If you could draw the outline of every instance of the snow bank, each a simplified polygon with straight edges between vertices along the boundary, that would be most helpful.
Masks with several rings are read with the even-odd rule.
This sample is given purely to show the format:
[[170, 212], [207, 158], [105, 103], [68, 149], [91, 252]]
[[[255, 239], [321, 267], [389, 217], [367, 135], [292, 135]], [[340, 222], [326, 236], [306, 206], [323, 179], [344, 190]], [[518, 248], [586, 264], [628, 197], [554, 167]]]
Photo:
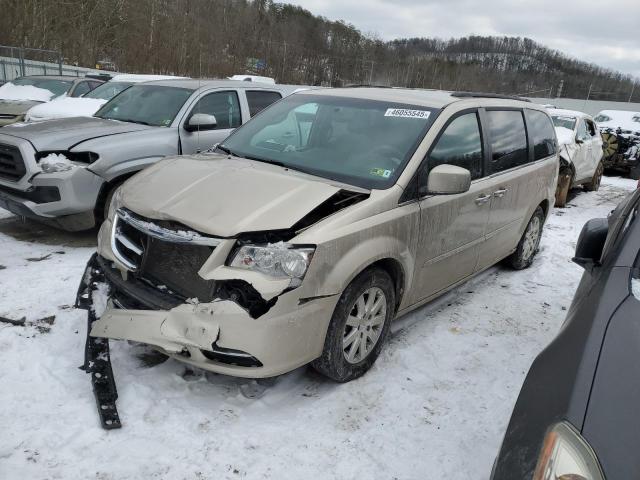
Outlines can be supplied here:
[[33, 107], [27, 112], [26, 117], [27, 122], [39, 121], [52, 119], [74, 117], [91, 117], [100, 107], [106, 103], [106, 100], [89, 98], [75, 98], [63, 96], [46, 103], [37, 105]]
[[49, 172], [62, 171], [67, 170], [73, 167], [72, 162], [68, 158], [61, 154], [50, 154], [40, 160], [39, 165], [42, 170], [47, 173]]
[[15, 85], [10, 82], [0, 86], [0, 99], [7, 100], [28, 100], [46, 102], [50, 100], [54, 95], [54, 93], [48, 90], [32, 86]]
[[558, 139], [559, 145], [569, 145], [575, 143], [575, 136], [573, 131], [567, 128], [563, 127], [555, 127], [556, 133]]

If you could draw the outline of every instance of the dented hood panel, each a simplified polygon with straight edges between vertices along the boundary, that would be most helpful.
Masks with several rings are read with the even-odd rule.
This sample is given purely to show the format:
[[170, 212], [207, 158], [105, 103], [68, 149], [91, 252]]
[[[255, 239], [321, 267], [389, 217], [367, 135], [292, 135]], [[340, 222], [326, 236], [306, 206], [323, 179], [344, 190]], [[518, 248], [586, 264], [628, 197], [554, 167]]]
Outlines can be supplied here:
[[340, 187], [272, 165], [244, 159], [211, 154], [198, 156], [173, 158], [162, 161], [131, 178], [123, 187], [123, 205], [136, 213], [152, 219], [177, 221], [201, 232], [222, 237], [232, 237], [244, 232], [286, 229], [290, 228], [318, 205], [339, 191]]

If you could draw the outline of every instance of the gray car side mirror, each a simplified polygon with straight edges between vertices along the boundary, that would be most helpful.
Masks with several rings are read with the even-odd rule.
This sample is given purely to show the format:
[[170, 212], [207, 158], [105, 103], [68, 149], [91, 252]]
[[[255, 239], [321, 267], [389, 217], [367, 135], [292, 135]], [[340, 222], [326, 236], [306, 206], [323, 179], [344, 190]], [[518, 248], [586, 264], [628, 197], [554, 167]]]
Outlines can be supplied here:
[[603, 250], [608, 234], [608, 219], [604, 218], [596, 218], [588, 221], [584, 226], [579, 236], [576, 247], [575, 256], [572, 260], [577, 264], [588, 270], [592, 270], [593, 267], [599, 265]]
[[444, 164], [434, 167], [430, 172], [427, 181], [427, 190], [429, 194], [458, 194], [467, 192], [470, 188], [471, 179], [471, 175], [470, 171], [464, 168], [453, 165]]
[[191, 116], [185, 124], [184, 127], [185, 130], [190, 132], [215, 129], [217, 126], [217, 120], [215, 116], [211, 114], [200, 113], [196, 113]]

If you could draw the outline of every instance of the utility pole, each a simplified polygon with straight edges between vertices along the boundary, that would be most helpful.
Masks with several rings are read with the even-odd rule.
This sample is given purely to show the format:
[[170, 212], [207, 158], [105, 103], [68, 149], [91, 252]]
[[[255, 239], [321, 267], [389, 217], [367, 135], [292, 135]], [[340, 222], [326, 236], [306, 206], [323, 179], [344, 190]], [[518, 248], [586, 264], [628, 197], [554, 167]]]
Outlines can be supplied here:
[[369, 81], [369, 85], [373, 84], [372, 83], [372, 77], [374, 65], [374, 61], [372, 59], [371, 61], [371, 65]]
[[282, 74], [282, 78], [284, 78], [286, 61], [287, 48], [287, 44], [285, 40], [284, 42], [284, 53], [283, 57]]
[[636, 84], [635, 80], [632, 85], [632, 87], [631, 92], [629, 96], [628, 103], [631, 103], [631, 101], [635, 88]]
[[558, 89], [557, 94], [557, 98], [560, 98], [562, 94], [564, 80], [561, 80]]

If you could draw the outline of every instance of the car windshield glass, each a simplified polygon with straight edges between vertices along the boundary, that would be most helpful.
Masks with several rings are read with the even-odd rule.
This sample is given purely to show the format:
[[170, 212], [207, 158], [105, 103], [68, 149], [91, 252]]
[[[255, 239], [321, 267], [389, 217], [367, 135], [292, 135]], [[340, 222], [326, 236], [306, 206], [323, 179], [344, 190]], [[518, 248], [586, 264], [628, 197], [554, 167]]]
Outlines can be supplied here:
[[170, 126], [178, 112], [194, 91], [186, 88], [152, 85], [134, 85], [122, 92], [104, 105], [95, 115], [96, 117], [155, 126]]
[[563, 127], [573, 131], [576, 123], [576, 118], [568, 116], [551, 116], [555, 127]]
[[437, 110], [425, 107], [385, 101], [306, 94], [298, 94], [286, 98], [272, 105], [235, 132], [224, 142], [223, 149], [235, 155], [280, 165], [330, 179], [366, 188], [390, 188], [399, 176], [437, 114]]
[[32, 86], [50, 91], [56, 96], [62, 95], [68, 91], [72, 84], [72, 81], [68, 81], [51, 79], [27, 78], [21, 78], [10, 81], [15, 85], [24, 86]]
[[91, 98], [96, 99], [109, 100], [133, 84], [129, 82], [106, 82], [93, 90], [84, 95], [85, 98]]
[[611, 120], [611, 118], [605, 115], [601, 114], [597, 115], [594, 120], [597, 122], [606, 122]]

